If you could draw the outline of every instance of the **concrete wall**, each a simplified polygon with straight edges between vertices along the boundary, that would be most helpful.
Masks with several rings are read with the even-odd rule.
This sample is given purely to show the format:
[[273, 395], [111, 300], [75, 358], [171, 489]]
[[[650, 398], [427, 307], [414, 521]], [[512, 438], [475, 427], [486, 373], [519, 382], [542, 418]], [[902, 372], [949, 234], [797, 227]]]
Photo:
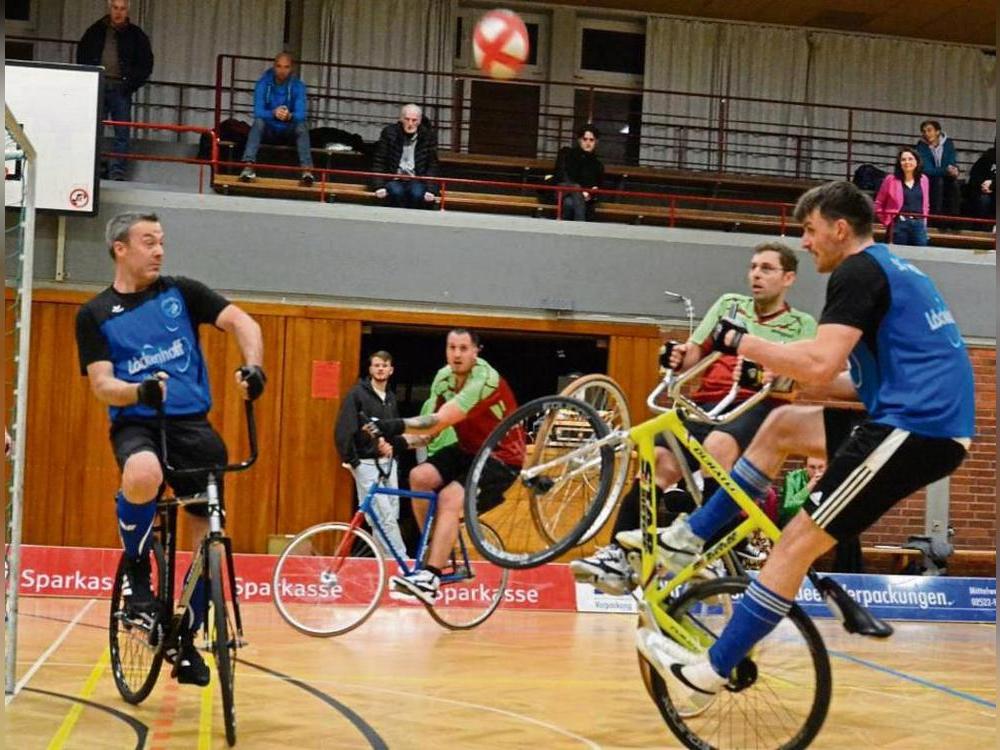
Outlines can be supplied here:
[[[620, 320], [683, 320], [683, 306], [665, 299], [665, 288], [692, 297], [698, 317], [723, 292], [744, 289], [750, 246], [767, 238], [755, 235], [605, 224], [576, 224], [537, 219], [453, 212], [415, 211], [169, 192], [160, 187], [104, 182], [101, 194], [101, 214], [95, 219], [66, 219], [65, 283], [107, 285], [112, 274], [103, 238], [104, 221], [123, 210], [154, 210], [160, 214], [167, 234], [166, 273], [187, 275], [238, 295], [307, 298], [328, 303], [344, 302], [414, 308], [453, 309], [518, 316], [597, 316]], [[937, 281], [967, 338], [995, 342], [995, 254], [939, 248], [897, 248], [901, 255], [914, 260]], [[800, 278], [790, 297], [793, 304], [818, 315], [824, 296], [826, 278], [817, 274], [808, 255], [801, 250]], [[40, 281], [55, 279], [56, 218], [42, 215], [38, 220], [36, 276]], [[787, 241], [797, 248], [797, 237]]]

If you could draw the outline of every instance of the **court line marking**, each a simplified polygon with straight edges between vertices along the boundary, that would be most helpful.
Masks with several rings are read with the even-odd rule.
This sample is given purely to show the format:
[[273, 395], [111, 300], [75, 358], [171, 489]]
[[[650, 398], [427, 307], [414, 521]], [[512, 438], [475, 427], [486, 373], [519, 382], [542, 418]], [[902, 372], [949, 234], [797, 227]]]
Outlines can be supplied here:
[[340, 683], [346, 686], [365, 691], [386, 693], [412, 699], [416, 697], [422, 700], [428, 700], [495, 713], [536, 725], [575, 740], [594, 750], [602, 750], [602, 746], [587, 738], [555, 725], [515, 712], [475, 703], [434, 696], [423, 693], [418, 695], [386, 688], [359, 685], [355, 683]]
[[82, 704], [94, 709], [105, 712], [125, 723], [135, 731], [137, 740], [135, 748], [141, 750], [145, 745], [149, 730], [148, 725], [136, 718], [122, 711], [106, 705], [61, 693], [36, 688], [28, 687], [27, 692], [34, 693]]
[[96, 599], [89, 599], [81, 609], [68, 623], [60, 634], [40, 656], [25, 674], [20, 681], [15, 684], [14, 692], [10, 695], [5, 696], [5, 705], [8, 705], [27, 684], [34, 675], [65, 640], [76, 625], [96, 602]]
[[110, 661], [110, 650], [105, 648], [78, 695], [82, 702], [75, 702], [67, 714], [56, 733], [50, 741], [47, 750], [61, 750], [64, 746], [83, 711], [83, 705], [91, 702], [86, 700], [93, 694]]
[[886, 666], [839, 651], [829, 650], [831, 655], [913, 683], [989, 708], [996, 710], [996, 704], [980, 697], [919, 677], [902, 672]]
[[323, 702], [331, 706], [344, 715], [369, 743], [373, 750], [388, 750], [388, 746], [376, 730], [351, 708], [319, 689], [303, 681], [259, 664], [240, 658], [236, 661], [289, 683], [309, 693]]

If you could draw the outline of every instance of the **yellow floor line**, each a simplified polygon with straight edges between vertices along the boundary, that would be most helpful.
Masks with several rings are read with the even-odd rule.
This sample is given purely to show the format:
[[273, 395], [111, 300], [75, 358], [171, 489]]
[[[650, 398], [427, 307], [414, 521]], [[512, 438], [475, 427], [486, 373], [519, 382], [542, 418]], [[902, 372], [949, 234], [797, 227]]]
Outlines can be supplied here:
[[210, 667], [214, 679], [206, 686], [201, 688], [200, 703], [198, 750], [210, 750], [212, 743], [212, 721], [213, 703], [212, 699], [214, 684], [218, 678], [218, 674], [215, 668], [214, 659], [210, 654], [206, 660]]
[[[75, 702], [50, 742], [47, 750], [61, 750], [65, 744], [84, 709], [84, 705]], [[83, 699], [88, 699], [94, 692], [110, 661], [110, 651], [106, 648], [97, 663], [94, 667], [79, 693], [77, 697]]]

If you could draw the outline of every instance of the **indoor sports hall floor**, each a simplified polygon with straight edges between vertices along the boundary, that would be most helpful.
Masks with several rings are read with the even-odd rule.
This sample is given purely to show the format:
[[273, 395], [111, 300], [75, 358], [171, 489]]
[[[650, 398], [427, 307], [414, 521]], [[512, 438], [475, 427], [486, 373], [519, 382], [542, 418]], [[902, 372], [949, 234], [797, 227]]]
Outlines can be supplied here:
[[[632, 641], [636, 617], [625, 615], [500, 611], [474, 632], [442, 631], [420, 607], [383, 608], [357, 630], [335, 639], [313, 639], [290, 630], [269, 604], [244, 605], [248, 646], [241, 651], [236, 694], [239, 748], [619, 748], [679, 747], [641, 685]], [[128, 706], [118, 696], [107, 664], [107, 600], [22, 598], [17, 679], [27, 684], [6, 708], [5, 747], [22, 750], [70, 748], [225, 748], [218, 688], [214, 683], [205, 689], [175, 684], [164, 671], [154, 692], [141, 707]], [[995, 625], [898, 623], [895, 636], [885, 643], [846, 635], [831, 619], [817, 621], [831, 653], [835, 692], [829, 716], [813, 748], [896, 750], [960, 750], [997, 746]]]

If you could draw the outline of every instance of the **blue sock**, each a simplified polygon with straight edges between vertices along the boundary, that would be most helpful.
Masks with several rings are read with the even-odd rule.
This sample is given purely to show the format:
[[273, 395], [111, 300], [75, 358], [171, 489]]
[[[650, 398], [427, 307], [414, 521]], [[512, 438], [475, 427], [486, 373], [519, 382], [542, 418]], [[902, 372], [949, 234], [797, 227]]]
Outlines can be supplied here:
[[123, 493], [119, 491], [116, 496], [117, 512], [119, 531], [125, 552], [131, 558], [136, 559], [148, 551], [152, 538], [151, 532], [156, 513], [156, 504], [154, 500], [141, 504], [134, 504], [127, 501]]
[[752, 647], [772, 631], [789, 611], [793, 602], [782, 597], [770, 590], [758, 581], [754, 579], [736, 606], [732, 618], [718, 639], [708, 651], [709, 660], [714, 670], [721, 676], [727, 676], [746, 655]]
[[[204, 620], [204, 616], [207, 606], [207, 598], [205, 590], [205, 582], [203, 576], [199, 576], [184, 615], [184, 622], [185, 628], [189, 633], [194, 634], [201, 626]], [[185, 576], [184, 586], [186, 586], [190, 576], [191, 572], [190, 568]]]
[[[720, 486], [703, 506], [694, 512], [688, 520], [692, 532], [703, 540], [709, 539], [739, 514], [740, 508]], [[731, 475], [735, 482], [755, 501], [764, 497], [772, 480], [745, 458], [740, 458], [733, 468]]]

